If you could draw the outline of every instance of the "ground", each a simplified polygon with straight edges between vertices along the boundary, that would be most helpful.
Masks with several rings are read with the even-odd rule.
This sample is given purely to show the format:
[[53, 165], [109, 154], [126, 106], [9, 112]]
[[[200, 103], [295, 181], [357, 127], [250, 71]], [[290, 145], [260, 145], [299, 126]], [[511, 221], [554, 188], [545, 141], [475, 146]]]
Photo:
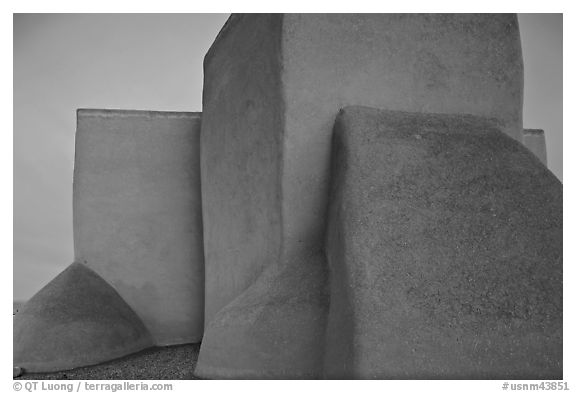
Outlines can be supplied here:
[[132, 355], [98, 365], [51, 373], [27, 373], [15, 379], [24, 379], [39, 380], [44, 379], [61, 380], [65, 379], [76, 380], [160, 380], [197, 379], [192, 374], [197, 362], [200, 344], [188, 344], [168, 347], [148, 349]]

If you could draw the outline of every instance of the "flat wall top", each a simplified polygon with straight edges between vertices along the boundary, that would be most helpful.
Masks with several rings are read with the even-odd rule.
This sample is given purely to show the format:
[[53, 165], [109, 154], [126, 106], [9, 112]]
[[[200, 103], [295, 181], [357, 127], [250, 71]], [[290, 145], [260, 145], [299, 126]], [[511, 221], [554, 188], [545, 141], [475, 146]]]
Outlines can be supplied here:
[[166, 111], [136, 110], [114, 109], [102, 109], [80, 108], [77, 111], [77, 117], [150, 117], [152, 118], [157, 117], [180, 118], [201, 118], [201, 112], [188, 112]]

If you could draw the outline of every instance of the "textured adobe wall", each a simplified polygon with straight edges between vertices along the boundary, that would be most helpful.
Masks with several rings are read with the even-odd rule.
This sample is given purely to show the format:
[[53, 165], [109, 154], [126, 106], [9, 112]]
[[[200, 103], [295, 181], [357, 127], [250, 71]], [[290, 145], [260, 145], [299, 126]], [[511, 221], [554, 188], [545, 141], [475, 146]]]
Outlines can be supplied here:
[[112, 287], [84, 264], [73, 263], [30, 299], [14, 318], [14, 365], [24, 368], [28, 372], [47, 372], [63, 370], [95, 364], [121, 357], [153, 346], [153, 339], [141, 320]]
[[547, 165], [547, 157], [545, 135], [544, 131], [540, 129], [523, 129], [523, 143], [531, 152], [537, 156], [544, 165]]
[[203, 332], [204, 282], [199, 151], [200, 115], [195, 113], [106, 110], [90, 110], [80, 109], [78, 113], [74, 175], [74, 194], [73, 203], [75, 258], [77, 262], [86, 264], [108, 282], [134, 310], [144, 322], [158, 345], [166, 345], [200, 341]]
[[284, 153], [282, 161], [283, 241], [285, 250], [320, 246], [324, 228], [331, 138], [334, 121], [339, 109], [347, 105], [363, 105], [392, 110], [445, 113], [467, 113], [500, 119], [506, 133], [519, 141], [522, 137], [523, 66], [517, 17], [512, 14], [288, 14], [284, 17], [282, 35], [282, 88], [285, 99], [284, 126], [278, 132], [283, 135]]
[[317, 379], [321, 374], [323, 358], [325, 326], [329, 301], [327, 286], [327, 269], [323, 252], [313, 255], [301, 255], [291, 260], [269, 265], [248, 289], [217, 313], [207, 326], [195, 372], [197, 377], [220, 379]]
[[562, 184], [543, 164], [520, 143], [506, 136], [485, 119], [464, 115], [443, 115], [386, 111], [363, 107], [349, 107], [342, 110], [335, 127], [332, 188], [326, 247], [330, 270], [331, 293], [325, 364], [326, 376], [330, 378], [562, 379]]
[[281, 135], [277, 132], [282, 128], [283, 103], [280, 82], [280, 43], [281, 15], [244, 15], [231, 17], [220, 33], [205, 59], [202, 125], [202, 184], [204, 235], [206, 266], [206, 323], [210, 322], [216, 312], [230, 302], [256, 280], [266, 266], [278, 260], [281, 242], [280, 196]]
[[203, 119], [203, 185], [207, 292], [207, 321], [222, 307], [252, 283], [265, 266], [277, 259], [280, 248], [285, 258], [307, 250], [320, 248], [325, 219], [331, 129], [338, 109], [350, 103], [400, 110], [477, 114], [499, 119], [510, 136], [521, 140], [523, 68], [516, 15], [325, 14], [260, 15], [232, 15], [206, 56]]
[[[311, 333], [324, 329], [324, 318], [311, 318], [306, 307], [289, 307], [303, 298], [311, 305], [324, 305], [323, 292], [310, 287], [301, 290], [309, 295], [301, 297], [296, 288], [276, 279], [266, 271], [282, 271], [292, 278], [298, 276], [300, 263], [324, 263], [323, 239], [327, 206], [332, 127], [339, 109], [346, 104], [361, 104], [400, 110], [472, 113], [496, 118], [511, 137], [521, 139], [523, 68], [516, 15], [313, 15], [259, 15], [232, 15], [205, 57], [202, 138], [202, 180], [203, 214], [206, 266], [206, 339], [201, 349], [198, 370], [214, 377], [249, 375], [253, 377], [280, 377], [274, 370], [286, 370], [284, 377], [298, 377], [293, 361], [315, 358], [323, 345], [301, 345]], [[277, 290], [284, 295], [275, 304], [277, 321], [285, 318], [295, 323], [275, 324], [269, 336], [252, 334], [267, 325], [270, 307], [264, 306]], [[235, 352], [244, 354], [223, 359], [221, 344], [235, 340]], [[300, 341], [292, 346], [298, 350], [293, 356], [279, 349], [287, 337]], [[241, 311], [260, 315], [248, 330]], [[256, 365], [264, 363], [253, 348], [269, 354], [268, 369]], [[322, 370], [314, 363], [312, 374], [319, 376]]]

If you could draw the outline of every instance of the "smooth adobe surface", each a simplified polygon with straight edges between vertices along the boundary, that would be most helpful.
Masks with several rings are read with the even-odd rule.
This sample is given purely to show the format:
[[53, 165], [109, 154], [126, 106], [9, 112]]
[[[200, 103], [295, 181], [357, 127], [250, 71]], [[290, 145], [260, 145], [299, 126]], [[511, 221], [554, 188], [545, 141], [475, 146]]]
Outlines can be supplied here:
[[324, 334], [329, 301], [327, 283], [327, 271], [324, 255], [304, 255], [281, 265], [270, 265], [250, 288], [217, 313], [207, 326], [195, 372], [196, 377], [215, 379], [312, 379], [320, 377], [322, 370]]
[[80, 109], [78, 113], [73, 194], [75, 260], [86, 264], [108, 282], [137, 313], [153, 336], [156, 345], [169, 345], [201, 341], [203, 332], [204, 288], [204, 271], [201, 210], [199, 141], [200, 133], [200, 114], [196, 113]]
[[547, 158], [546, 145], [545, 134], [543, 130], [539, 129], [523, 129], [523, 143], [532, 153], [538, 157], [543, 164], [547, 166]]
[[246, 15], [230, 17], [205, 59], [205, 81], [203, 98], [202, 143], [202, 179], [203, 215], [206, 267], [206, 327], [195, 374], [204, 378], [316, 378], [320, 375], [327, 300], [326, 295], [325, 259], [321, 250], [283, 250], [281, 170], [283, 150], [282, 128], [284, 111], [281, 84], [281, 44], [282, 15]]
[[203, 102], [202, 163], [206, 268], [206, 324], [222, 308], [249, 287], [268, 264], [290, 259], [299, 253], [313, 254], [321, 251], [326, 213], [332, 128], [338, 111], [343, 105], [357, 104], [401, 110], [476, 114], [497, 118], [510, 136], [521, 140], [523, 68], [516, 15], [412, 14], [251, 14], [231, 16], [206, 56]]
[[283, 139], [282, 173], [283, 245], [285, 249], [315, 248], [322, 245], [325, 226], [332, 130], [339, 109], [348, 105], [361, 105], [402, 111], [475, 114], [498, 119], [506, 133], [521, 141], [523, 85], [523, 66], [517, 17], [513, 14], [288, 14], [283, 17], [282, 42], [282, 84], [284, 103], [284, 124], [278, 131]]
[[329, 378], [562, 379], [562, 185], [550, 171], [526, 148], [497, 129], [492, 122], [475, 116], [424, 114], [377, 110], [364, 107], [348, 107], [341, 112], [335, 126], [332, 185], [326, 248], [330, 271], [331, 293], [324, 375]]
[[201, 144], [202, 148], [202, 186], [206, 289], [205, 321], [207, 325], [217, 312], [233, 300], [255, 282], [266, 266], [279, 260], [282, 235], [281, 212], [280, 168], [282, 153], [281, 136], [276, 132], [281, 129], [283, 108], [280, 79], [280, 55], [281, 15], [231, 16], [205, 58]]
[[99, 363], [137, 352], [154, 345], [153, 339], [141, 320], [110, 285], [84, 264], [73, 263], [27, 302], [14, 319], [14, 365], [21, 367], [27, 372], [47, 372], [65, 370]]
[[[465, 112], [495, 117], [512, 137], [521, 139], [523, 68], [516, 15], [488, 15], [304, 14], [252, 14], [231, 16], [205, 57], [201, 146], [203, 215], [206, 276], [205, 340], [200, 351], [198, 371], [216, 378], [246, 375], [265, 378], [298, 370], [292, 365], [297, 358], [304, 363], [310, 354], [322, 352], [323, 340], [293, 356], [285, 356], [263, 335], [248, 335], [253, 331], [272, 329], [270, 337], [285, 337], [289, 332], [295, 348], [303, 348], [319, 326], [304, 307], [288, 309], [279, 304], [276, 320], [307, 320], [295, 330], [288, 324], [275, 324], [257, 318], [248, 329], [242, 317], [228, 315], [243, 307], [244, 296], [257, 296], [261, 305], [274, 295], [269, 284], [251, 292], [266, 268], [275, 265], [290, 271], [288, 265], [312, 255], [322, 259], [328, 189], [332, 129], [339, 108], [347, 104], [360, 104], [414, 111]], [[253, 374], [252, 366], [264, 363], [256, 351], [248, 350], [244, 357], [232, 356], [228, 362], [218, 342], [233, 343], [238, 336], [238, 347], [258, 348], [260, 352], [271, 354], [261, 374]], [[308, 303], [321, 304], [319, 293], [310, 286]], [[289, 304], [296, 295], [284, 296], [283, 304]]]

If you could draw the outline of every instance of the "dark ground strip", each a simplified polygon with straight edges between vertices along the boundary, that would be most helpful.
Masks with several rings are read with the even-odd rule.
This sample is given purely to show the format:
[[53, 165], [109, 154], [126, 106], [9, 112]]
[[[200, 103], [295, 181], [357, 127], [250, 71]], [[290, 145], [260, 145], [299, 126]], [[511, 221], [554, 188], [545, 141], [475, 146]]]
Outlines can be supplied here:
[[182, 345], [149, 349], [118, 359], [97, 365], [52, 373], [27, 373], [15, 379], [42, 380], [143, 380], [185, 380], [196, 379], [193, 374], [199, 354], [200, 344], [188, 344]]

